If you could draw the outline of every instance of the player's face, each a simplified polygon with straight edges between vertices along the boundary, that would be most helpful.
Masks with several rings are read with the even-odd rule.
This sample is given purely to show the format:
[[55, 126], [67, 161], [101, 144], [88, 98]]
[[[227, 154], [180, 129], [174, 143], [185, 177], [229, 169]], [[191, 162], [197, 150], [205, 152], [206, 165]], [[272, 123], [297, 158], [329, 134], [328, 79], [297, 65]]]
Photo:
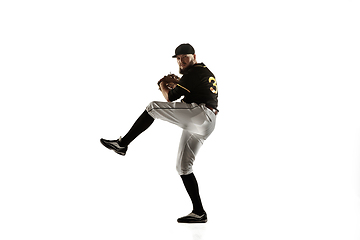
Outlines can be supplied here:
[[194, 65], [196, 63], [195, 56], [196, 55], [190, 54], [182, 55], [177, 55], [177, 62], [179, 66], [179, 72], [182, 74], [185, 70], [187, 68], [190, 66]]

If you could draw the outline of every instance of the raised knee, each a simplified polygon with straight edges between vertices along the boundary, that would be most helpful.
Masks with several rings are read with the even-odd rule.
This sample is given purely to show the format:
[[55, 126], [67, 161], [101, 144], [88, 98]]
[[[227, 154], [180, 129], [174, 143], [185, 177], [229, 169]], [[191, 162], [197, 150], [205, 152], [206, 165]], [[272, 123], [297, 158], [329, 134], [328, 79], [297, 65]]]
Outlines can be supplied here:
[[149, 113], [150, 112], [158, 105], [156, 101], [151, 101], [153, 102], [150, 102], [146, 108], [147, 112]]

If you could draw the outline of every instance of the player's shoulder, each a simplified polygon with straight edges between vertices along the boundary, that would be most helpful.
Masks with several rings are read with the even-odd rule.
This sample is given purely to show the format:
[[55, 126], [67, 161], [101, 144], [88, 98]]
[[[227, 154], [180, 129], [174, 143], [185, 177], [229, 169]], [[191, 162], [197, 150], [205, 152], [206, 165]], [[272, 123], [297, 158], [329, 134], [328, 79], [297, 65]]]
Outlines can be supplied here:
[[200, 63], [198, 63], [194, 64], [194, 67], [197, 68], [207, 68], [205, 64], [202, 62]]
[[210, 77], [215, 77], [213, 73], [210, 71], [204, 63], [198, 63], [196, 64], [195, 64], [187, 71], [183, 75], [181, 79], [182, 81], [186, 82], [190, 82], [193, 84], [195, 84], [197, 82], [206, 80]]
[[204, 63], [196, 63], [198, 64], [194, 64], [194, 66], [189, 70], [189, 74], [212, 74], [212, 73]]
[[193, 71], [199, 71], [207, 69], [207, 66], [203, 63], [196, 63], [196, 65], [195, 63], [191, 69]]
[[206, 78], [213, 77], [215, 78], [215, 76], [211, 70], [210, 72], [210, 69], [203, 63], [201, 63], [195, 68], [198, 69], [197, 74], [202, 77]]

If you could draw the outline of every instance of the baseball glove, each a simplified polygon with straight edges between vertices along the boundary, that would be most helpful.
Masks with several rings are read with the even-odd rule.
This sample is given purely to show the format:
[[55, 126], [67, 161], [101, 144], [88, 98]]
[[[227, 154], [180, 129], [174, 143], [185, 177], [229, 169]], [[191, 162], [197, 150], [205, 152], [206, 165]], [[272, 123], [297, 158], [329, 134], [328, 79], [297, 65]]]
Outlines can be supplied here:
[[176, 76], [178, 75], [172, 74], [168, 74], [158, 81], [158, 83], [157, 83], [160, 88], [160, 83], [164, 82], [169, 89], [173, 89], [177, 85], [180, 80], [180, 77]]

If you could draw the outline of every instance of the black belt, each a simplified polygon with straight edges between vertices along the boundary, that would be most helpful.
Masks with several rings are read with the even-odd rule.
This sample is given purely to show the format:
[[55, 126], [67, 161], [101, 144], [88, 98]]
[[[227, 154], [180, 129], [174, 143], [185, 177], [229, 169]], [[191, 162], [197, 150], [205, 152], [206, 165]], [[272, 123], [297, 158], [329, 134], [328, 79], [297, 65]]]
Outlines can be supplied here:
[[209, 109], [216, 115], [217, 115], [219, 111], [218, 110], [207, 105], [204, 105]]

